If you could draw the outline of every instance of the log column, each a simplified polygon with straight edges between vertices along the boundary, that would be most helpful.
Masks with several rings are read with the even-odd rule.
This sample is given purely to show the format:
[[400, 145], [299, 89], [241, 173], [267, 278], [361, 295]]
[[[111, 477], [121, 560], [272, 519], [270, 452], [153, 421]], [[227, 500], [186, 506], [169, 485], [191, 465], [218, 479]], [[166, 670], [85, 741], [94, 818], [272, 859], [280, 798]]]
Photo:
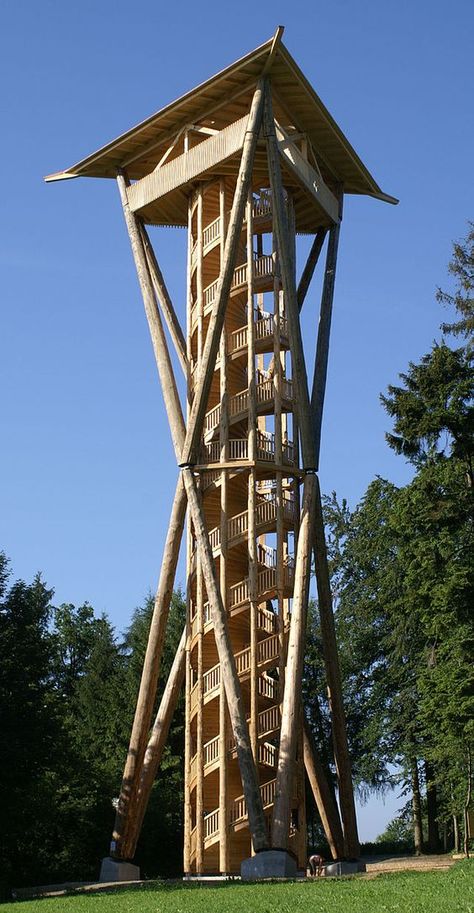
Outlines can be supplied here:
[[[221, 678], [219, 697], [219, 858], [219, 867], [222, 874], [228, 873], [230, 869], [227, 811], [228, 795], [228, 738], [227, 707], [224, 684]], [[226, 463], [229, 457], [229, 428], [227, 374], [227, 351], [226, 334], [224, 329], [221, 336], [220, 351], [220, 389], [221, 407], [219, 436], [221, 462]], [[226, 604], [228, 588], [227, 575], [228, 506], [228, 472], [223, 468], [220, 475], [221, 513], [220, 538], [221, 544], [220, 569], [220, 589]], [[221, 177], [219, 188], [220, 246], [220, 261], [222, 265], [224, 255], [226, 231], [225, 190], [225, 179]]]

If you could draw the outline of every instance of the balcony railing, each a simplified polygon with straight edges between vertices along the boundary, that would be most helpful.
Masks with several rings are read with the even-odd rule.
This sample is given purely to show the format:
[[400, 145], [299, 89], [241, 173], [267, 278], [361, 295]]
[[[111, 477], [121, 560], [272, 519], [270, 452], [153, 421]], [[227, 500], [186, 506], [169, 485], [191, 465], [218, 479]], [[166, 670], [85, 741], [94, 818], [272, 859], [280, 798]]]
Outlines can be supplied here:
[[[232, 826], [239, 823], [247, 818], [247, 808], [245, 798], [243, 795], [234, 800], [233, 804], [230, 811], [230, 822]], [[262, 802], [264, 809], [269, 807], [273, 804], [275, 795], [276, 779], [274, 779], [260, 786], [260, 791]]]
[[[274, 274], [274, 264], [273, 257], [265, 254], [264, 256], [253, 260], [253, 270], [255, 279], [265, 279], [270, 280]], [[210, 312], [214, 304], [216, 298], [219, 281], [219, 277], [203, 289], [203, 305], [204, 315]], [[247, 285], [248, 268], [248, 264], [244, 263], [236, 267], [233, 274], [231, 285], [231, 291], [235, 291], [241, 287]], [[197, 320], [197, 302], [194, 302], [191, 311], [191, 323], [193, 327]]]
[[[257, 434], [257, 460], [268, 462], [275, 462], [275, 437], [273, 433], [259, 431]], [[235, 461], [248, 460], [248, 440], [243, 438], [229, 440], [229, 460], [233, 462]], [[220, 461], [220, 446], [219, 442], [211, 442], [202, 444], [201, 453], [201, 460], [203, 464], [215, 463]], [[294, 446], [292, 441], [286, 441], [282, 444], [281, 457], [282, 462], [288, 464], [293, 464], [294, 460]]]

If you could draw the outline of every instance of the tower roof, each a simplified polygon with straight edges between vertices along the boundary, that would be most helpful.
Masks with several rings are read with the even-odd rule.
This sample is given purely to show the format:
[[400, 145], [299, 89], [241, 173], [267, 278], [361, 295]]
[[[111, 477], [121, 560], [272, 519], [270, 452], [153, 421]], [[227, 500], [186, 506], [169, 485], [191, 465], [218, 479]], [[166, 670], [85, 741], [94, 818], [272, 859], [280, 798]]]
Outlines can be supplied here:
[[192, 125], [203, 131], [202, 136], [196, 133], [195, 139], [207, 139], [210, 133], [223, 129], [247, 114], [256, 82], [263, 75], [271, 76], [273, 104], [276, 117], [294, 132], [304, 134], [323, 178], [329, 186], [342, 185], [345, 193], [369, 195], [395, 204], [397, 200], [384, 194], [281, 41], [282, 26], [272, 38], [245, 56], [117, 138], [71, 167], [47, 176], [45, 181], [54, 181], [82, 176], [115, 178], [118, 169], [125, 169], [131, 180], [138, 180], [153, 171], [167, 152], [167, 162], [174, 157], [172, 146], [174, 139]]

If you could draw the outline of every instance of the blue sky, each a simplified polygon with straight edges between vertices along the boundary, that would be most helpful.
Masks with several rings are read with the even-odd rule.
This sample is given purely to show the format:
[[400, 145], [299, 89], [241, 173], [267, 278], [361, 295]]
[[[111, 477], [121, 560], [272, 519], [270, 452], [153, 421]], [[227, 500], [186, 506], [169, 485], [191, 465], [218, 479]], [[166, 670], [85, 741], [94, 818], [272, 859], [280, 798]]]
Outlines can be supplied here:
[[[176, 470], [144, 316], [114, 181], [81, 180], [46, 186], [43, 175], [67, 167], [269, 38], [280, 23], [285, 25], [284, 42], [383, 189], [401, 199], [397, 208], [369, 199], [346, 197], [338, 273], [322, 449], [321, 484], [355, 505], [376, 473], [403, 485], [410, 469], [387, 449], [383, 436], [389, 425], [377, 398], [407, 365], [430, 348], [444, 314], [434, 297], [437, 285], [449, 286], [446, 269], [453, 240], [466, 234], [466, 220], [473, 217], [472, 151], [474, 146], [472, 56], [474, 6], [470, 0], [380, 0], [317, 2], [216, 4], [138, 2], [133, 6], [120, 0], [85, 0], [79, 5], [63, 0], [0, 0], [3, 141], [1, 145], [3, 217], [0, 224], [2, 431], [0, 487], [0, 545], [11, 558], [14, 576], [29, 579], [39, 569], [56, 592], [55, 601], [91, 602], [97, 612], [106, 611], [120, 632], [156, 581], [176, 475]], [[185, 233], [170, 229], [155, 234], [158, 255], [178, 310], [184, 313]], [[393, 811], [371, 804], [361, 820], [363, 836], [372, 837]], [[307, 298], [304, 322], [305, 339], [315, 337], [317, 292]]]

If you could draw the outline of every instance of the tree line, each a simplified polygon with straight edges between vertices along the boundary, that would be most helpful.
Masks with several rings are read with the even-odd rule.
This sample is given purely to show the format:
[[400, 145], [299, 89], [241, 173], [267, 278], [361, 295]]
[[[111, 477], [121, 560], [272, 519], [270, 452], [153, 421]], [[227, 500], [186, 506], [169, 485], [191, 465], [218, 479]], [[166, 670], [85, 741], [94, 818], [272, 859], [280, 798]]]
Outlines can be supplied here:
[[[382, 792], [395, 783], [407, 800], [399, 819], [390, 824], [384, 839], [411, 842], [417, 852], [468, 846], [474, 751], [473, 526], [474, 375], [473, 356], [474, 304], [474, 228], [471, 224], [466, 240], [456, 245], [449, 268], [456, 284], [453, 296], [439, 290], [437, 297], [451, 309], [452, 321], [442, 326], [444, 336], [382, 396], [382, 404], [393, 424], [387, 444], [413, 465], [413, 479], [403, 488], [377, 476], [354, 509], [335, 494], [325, 498], [325, 513], [340, 658], [355, 783], [360, 795]], [[53, 606], [53, 594], [39, 574], [32, 583], [12, 582], [7, 557], [0, 552], [0, 810], [0, 896], [7, 897], [12, 886], [97, 878], [99, 859], [107, 853], [131, 726], [153, 605], [151, 596], [133, 615], [130, 627], [119, 639], [106, 615], [96, 616], [90, 604]], [[174, 875], [181, 873], [184, 712], [182, 699], [173, 721], [159, 776], [154, 786], [136, 858], [144, 874]], [[304, 677], [304, 706], [323, 762], [334, 784], [334, 771], [329, 752], [330, 726], [321, 653], [317, 605], [311, 606]], [[173, 596], [158, 693], [166, 680], [184, 622], [185, 606], [181, 592]], [[321, 830], [308, 795], [310, 844], [321, 843]]]
[[[12, 887], [76, 880], [96, 880], [101, 857], [107, 854], [115, 813], [114, 803], [119, 791], [153, 607], [151, 596], [134, 613], [131, 623], [123, 638], [118, 639], [107, 616], [96, 617], [90, 604], [52, 606], [53, 594], [38, 574], [32, 583], [10, 582], [7, 557], [0, 552], [0, 754], [2, 758], [0, 784], [0, 897], [7, 898]], [[181, 871], [182, 841], [181, 803], [183, 786], [181, 764], [184, 727], [184, 704], [181, 700], [174, 717], [162, 764], [163, 775], [155, 784], [137, 856], [144, 872], [172, 875]], [[173, 595], [159, 686], [164, 686], [184, 624], [185, 605], [180, 591]]]
[[[474, 596], [474, 363], [474, 223], [464, 241], [455, 245], [449, 268], [456, 289], [452, 295], [438, 289], [437, 298], [451, 309], [452, 321], [441, 326], [443, 335], [417, 363], [411, 363], [397, 385], [390, 384], [380, 402], [394, 425], [386, 436], [389, 447], [413, 465], [413, 479], [402, 488], [381, 477], [375, 478], [354, 510], [334, 493], [325, 499], [325, 516], [330, 555], [337, 628], [355, 780], [360, 793], [383, 792], [392, 783], [407, 799], [401, 814], [383, 837], [390, 840], [395, 836], [413, 845], [416, 852], [469, 848], [469, 813], [473, 806], [474, 698], [474, 647], [473, 624]], [[323, 674], [319, 658], [316, 612], [311, 659], [312, 677], [306, 699], [321, 749], [329, 731], [326, 706], [316, 707], [311, 695], [321, 690]], [[449, 345], [446, 334], [457, 344]]]

